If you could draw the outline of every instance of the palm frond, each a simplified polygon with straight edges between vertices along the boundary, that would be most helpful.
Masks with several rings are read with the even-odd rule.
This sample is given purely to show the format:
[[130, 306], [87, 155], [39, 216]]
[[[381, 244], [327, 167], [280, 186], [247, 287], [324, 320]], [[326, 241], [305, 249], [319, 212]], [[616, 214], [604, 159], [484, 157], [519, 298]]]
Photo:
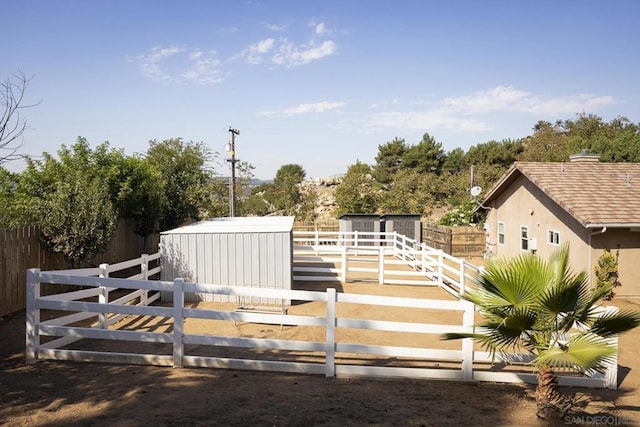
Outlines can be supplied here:
[[640, 313], [632, 311], [625, 310], [615, 313], [605, 313], [595, 319], [591, 325], [589, 331], [602, 337], [607, 337], [619, 334], [640, 326]]
[[473, 297], [473, 302], [482, 307], [525, 307], [535, 305], [541, 284], [537, 273], [539, 269], [539, 260], [529, 254], [525, 254], [507, 261], [494, 261], [490, 263], [481, 278], [479, 288]]
[[513, 258], [490, 260], [479, 278], [479, 286], [463, 297], [476, 305], [484, 320], [472, 334], [444, 334], [443, 339], [473, 338], [485, 349], [494, 354], [525, 349], [536, 357], [535, 363], [558, 367], [594, 369], [616, 356], [615, 341], [607, 338], [640, 325], [640, 312], [602, 313], [601, 308], [596, 305], [607, 292], [590, 289], [587, 272], [574, 273], [569, 266], [569, 247], [565, 244], [546, 261], [535, 255], [527, 253]]
[[601, 367], [608, 362], [614, 360], [617, 352], [617, 347], [604, 338], [598, 336], [590, 333], [585, 334], [575, 334], [566, 344], [542, 350], [533, 361], [536, 366], [545, 365], [553, 367], [558, 367], [573, 368], [578, 367], [586, 369], [596, 369]]

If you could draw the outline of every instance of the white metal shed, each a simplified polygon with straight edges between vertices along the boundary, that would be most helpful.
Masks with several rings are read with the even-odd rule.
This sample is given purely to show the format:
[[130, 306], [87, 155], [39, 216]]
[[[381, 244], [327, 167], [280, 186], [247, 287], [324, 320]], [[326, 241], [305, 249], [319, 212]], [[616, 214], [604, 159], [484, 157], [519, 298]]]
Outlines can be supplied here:
[[[249, 217], [217, 218], [166, 231], [160, 233], [160, 246], [162, 269], [162, 280], [172, 281], [176, 278], [184, 278], [187, 282], [232, 286], [254, 287], [290, 290], [292, 285], [293, 239], [293, 216], [282, 217]], [[242, 305], [287, 305], [291, 302], [278, 299], [253, 298], [251, 301], [234, 299], [230, 296], [203, 294], [184, 295], [187, 301], [230, 301], [234, 301]], [[168, 292], [162, 292], [162, 300], [171, 300], [172, 294]]]

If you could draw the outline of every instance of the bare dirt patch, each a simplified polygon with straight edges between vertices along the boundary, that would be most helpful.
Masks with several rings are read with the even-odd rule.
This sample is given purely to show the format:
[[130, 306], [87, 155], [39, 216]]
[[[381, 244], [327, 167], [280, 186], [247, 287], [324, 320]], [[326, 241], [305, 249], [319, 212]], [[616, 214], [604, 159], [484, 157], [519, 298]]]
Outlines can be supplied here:
[[[208, 425], [251, 426], [418, 425], [531, 426], [550, 425], [535, 418], [534, 387], [526, 385], [424, 380], [331, 379], [320, 376], [211, 369], [175, 368], [68, 362], [42, 362], [26, 366], [24, 357], [25, 335], [24, 311], [0, 319], [0, 426], [56, 426], [60, 425], [113, 426], [203, 426]], [[587, 422], [640, 424], [640, 331], [636, 329], [620, 338], [619, 390], [562, 388], [578, 401], [574, 415], [562, 421], [569, 423]], [[220, 327], [237, 336], [273, 335], [296, 339], [313, 339], [311, 330], [265, 325], [246, 324], [236, 325], [226, 322]], [[380, 286], [366, 283], [343, 284], [342, 291], [350, 292], [429, 297], [430, 290], [425, 288]], [[640, 309], [640, 300], [615, 300], [612, 304], [623, 308]], [[292, 306], [291, 312], [312, 312], [319, 309], [313, 303]], [[212, 327], [189, 321], [185, 326], [193, 331]]]

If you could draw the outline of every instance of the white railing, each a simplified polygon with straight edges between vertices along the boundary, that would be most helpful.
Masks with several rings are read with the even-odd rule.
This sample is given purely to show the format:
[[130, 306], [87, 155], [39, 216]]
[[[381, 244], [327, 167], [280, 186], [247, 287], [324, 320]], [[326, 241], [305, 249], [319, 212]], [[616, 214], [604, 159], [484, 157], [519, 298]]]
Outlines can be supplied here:
[[[458, 349], [451, 350], [451, 345], [433, 348], [358, 344], [336, 340], [337, 332], [342, 328], [431, 335], [447, 332], [472, 332], [474, 323], [474, 305], [464, 300], [437, 300], [340, 293], [331, 288], [323, 292], [185, 283], [181, 278], [171, 282], [147, 279], [160, 271], [160, 266], [149, 270], [148, 262], [159, 259], [159, 253], [112, 265], [103, 265], [94, 269], [55, 271], [28, 270], [27, 274], [26, 357], [29, 363], [46, 359], [145, 364], [180, 367], [194, 366], [322, 374], [329, 376], [373, 376], [456, 379], [508, 382], [537, 382], [526, 355], [513, 355], [505, 361], [510, 368], [502, 371], [491, 368], [494, 362], [487, 353], [475, 350], [472, 339], [460, 340]], [[350, 272], [359, 267], [356, 259], [373, 258], [377, 264], [377, 273], [383, 273], [381, 283], [389, 283], [387, 262], [398, 262], [410, 265], [412, 270], [453, 293], [463, 292], [473, 273], [469, 264], [400, 236], [391, 241], [385, 236], [384, 245], [376, 247], [356, 246], [335, 245], [334, 255], [338, 253]], [[306, 327], [311, 326], [324, 328], [324, 341], [307, 341], [194, 334], [185, 329], [186, 319], [203, 319]], [[320, 301], [325, 307], [323, 315], [302, 315], [284, 311], [269, 313], [184, 306], [184, 295], [193, 292], [234, 296], [278, 298], [302, 303]], [[448, 325], [338, 316], [340, 304], [364, 304], [411, 309], [446, 310], [460, 313], [460, 323]], [[149, 353], [89, 350], [74, 343], [83, 339], [93, 339], [161, 344], [171, 349]], [[603, 374], [590, 372], [588, 376], [560, 376], [561, 385], [617, 388], [617, 361], [613, 361]], [[153, 331], [119, 330], [113, 326], [127, 315], [145, 319], [162, 318], [172, 329]], [[194, 345], [214, 351], [220, 347], [261, 349], [246, 359], [187, 353]], [[311, 356], [316, 362], [269, 360], [262, 357], [270, 351], [289, 351]], [[385, 367], [370, 363], [372, 357], [408, 358], [419, 367]], [[83, 289], [46, 296], [40, 296], [41, 283], [79, 286]], [[140, 272], [128, 278], [112, 278], [110, 273], [140, 265]], [[149, 305], [157, 300], [161, 291], [172, 293], [172, 306]], [[41, 310], [71, 313], [42, 321]], [[108, 294], [119, 288], [120, 298], [110, 300]], [[361, 359], [358, 364], [344, 362], [355, 357]], [[360, 236], [350, 242], [368, 242]]]
[[[148, 290], [140, 289], [121, 295], [115, 300], [110, 301], [110, 294], [119, 288], [108, 286], [99, 286], [75, 291], [58, 293], [46, 296], [40, 296], [38, 291], [39, 300], [44, 304], [51, 304], [55, 305], [59, 302], [95, 299], [101, 304], [122, 305], [131, 305], [146, 306], [159, 299], [159, 293], [149, 296]], [[146, 280], [151, 276], [158, 274], [162, 267], [158, 266], [149, 270], [149, 263], [160, 259], [160, 253], [151, 255], [144, 254], [138, 258], [114, 264], [102, 264], [96, 268], [89, 268], [66, 270], [43, 271], [39, 274], [51, 274], [55, 277], [79, 277], [76, 284], [84, 286], [87, 281], [82, 278], [95, 277], [109, 277], [109, 274], [139, 266], [141, 272], [127, 278], [131, 280]], [[81, 310], [75, 313], [40, 322], [39, 317], [39, 308], [34, 305], [35, 301], [29, 295], [30, 286], [27, 282], [27, 325], [29, 325], [29, 315], [43, 327], [51, 327], [89, 321], [95, 317], [96, 321], [90, 324], [91, 328], [100, 327], [105, 329], [121, 320], [126, 315], [122, 314], [108, 316], [108, 312], [95, 313]], [[46, 347], [61, 347], [79, 341], [80, 337], [67, 336], [46, 343]]]
[[[172, 282], [124, 279], [43, 272], [33, 269], [28, 271], [27, 359], [30, 363], [45, 359], [151, 364], [179, 367], [187, 366], [214, 367], [322, 374], [329, 376], [352, 376], [356, 375], [377, 376], [471, 379], [473, 375], [472, 367], [473, 349], [471, 340], [463, 340], [459, 350], [433, 349], [357, 344], [336, 341], [336, 331], [341, 328], [388, 331], [399, 333], [439, 334], [446, 332], [471, 332], [473, 328], [473, 305], [464, 301], [449, 301], [338, 293], [332, 287], [325, 292], [232, 287], [206, 284], [186, 283], [180, 278]], [[293, 300], [300, 303], [318, 301], [325, 303], [325, 313], [321, 316], [242, 312], [200, 308], [188, 308], [184, 306], [184, 295], [189, 292], [223, 294], [232, 296], [273, 297]], [[325, 328], [325, 341], [300, 341], [193, 334], [185, 330], [185, 320], [189, 318], [295, 326], [312, 326]], [[341, 303], [456, 311], [462, 313], [460, 325], [452, 325], [400, 322], [384, 320], [339, 317], [337, 307]], [[142, 332], [97, 328], [93, 325], [79, 326], [68, 315], [40, 322], [40, 310], [72, 311], [93, 315], [128, 315], [171, 318], [172, 332]], [[324, 361], [319, 363], [274, 361], [197, 356], [186, 353], [187, 345], [285, 350], [321, 355]], [[448, 360], [459, 364], [458, 369], [396, 368], [336, 363], [341, 353], [401, 357], [429, 360]], [[63, 348], [82, 338], [93, 339], [163, 343], [172, 345], [171, 355], [99, 351]], [[129, 305], [119, 301], [106, 302], [85, 299], [100, 295], [100, 290], [108, 288], [129, 289], [131, 293], [165, 291], [174, 293], [171, 307]], [[78, 291], [58, 294], [56, 298], [39, 296], [40, 283], [79, 285], [88, 288]], [[41, 337], [56, 337], [42, 344]]]
[[[294, 235], [294, 273], [304, 273], [293, 276], [296, 281], [332, 281], [349, 282], [351, 273], [371, 273], [380, 284], [399, 284], [408, 285], [439, 286], [456, 296], [464, 292], [466, 286], [474, 286], [477, 282], [481, 269], [463, 259], [450, 256], [442, 251], [395, 232], [389, 233], [297, 231]], [[411, 270], [392, 268], [396, 265], [409, 266]]]

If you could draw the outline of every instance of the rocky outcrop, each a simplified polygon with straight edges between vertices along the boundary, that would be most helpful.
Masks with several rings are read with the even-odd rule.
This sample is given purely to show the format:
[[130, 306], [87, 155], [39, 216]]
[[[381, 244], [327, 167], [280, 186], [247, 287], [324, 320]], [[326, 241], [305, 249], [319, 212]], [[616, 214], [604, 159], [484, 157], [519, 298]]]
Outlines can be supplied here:
[[316, 215], [316, 221], [323, 221], [333, 219], [335, 219], [334, 213], [336, 207], [335, 196], [335, 192], [342, 179], [341, 175], [336, 176], [316, 178], [302, 182], [301, 185], [303, 191], [315, 191], [316, 197], [316, 205], [314, 211]]

